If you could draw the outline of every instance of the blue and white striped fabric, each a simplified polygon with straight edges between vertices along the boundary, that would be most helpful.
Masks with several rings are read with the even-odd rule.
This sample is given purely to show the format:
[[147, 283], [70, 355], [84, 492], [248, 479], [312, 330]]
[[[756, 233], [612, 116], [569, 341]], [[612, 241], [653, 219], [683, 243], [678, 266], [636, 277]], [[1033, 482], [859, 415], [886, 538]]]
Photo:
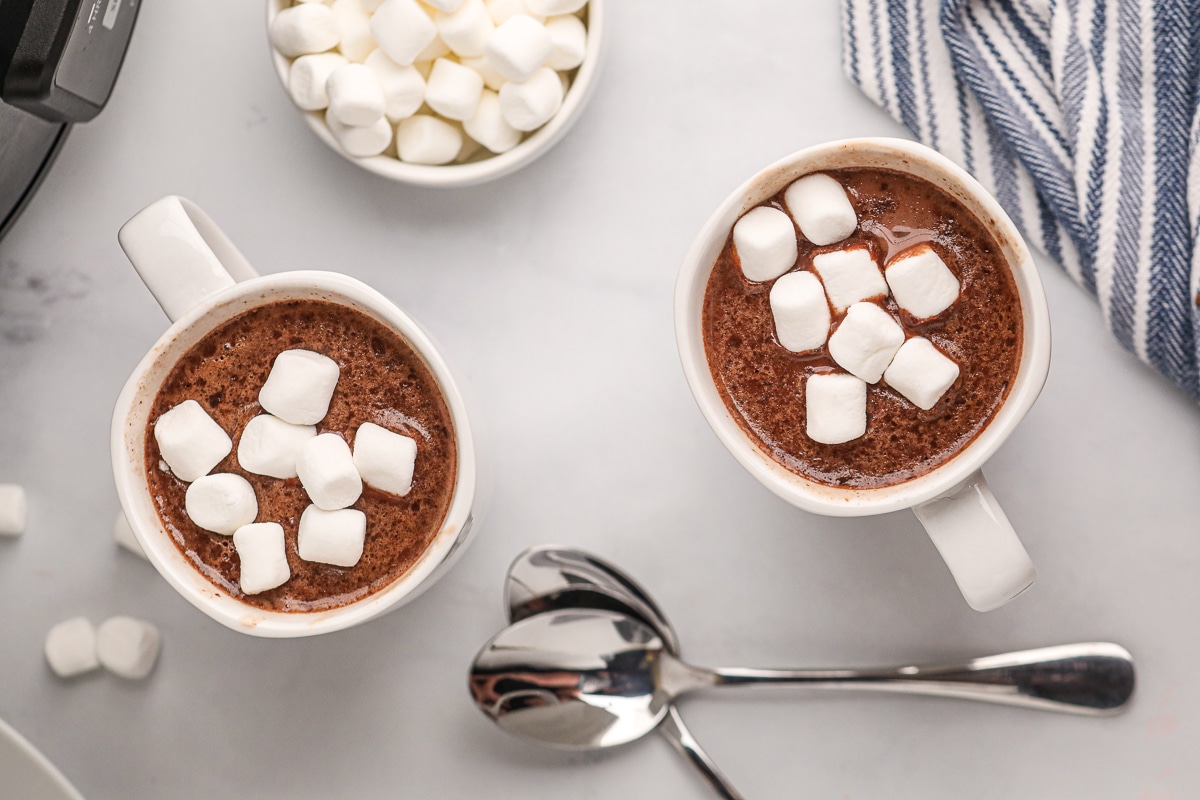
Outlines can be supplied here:
[[918, 138], [962, 165], [993, 193], [1029, 239], [1097, 297], [1109, 327], [1121, 343], [1192, 395], [1200, 398], [1200, 307], [1200, 118], [1197, 85], [1200, 72], [1200, 6], [1193, 0], [843, 0], [844, 67], [849, 77]]

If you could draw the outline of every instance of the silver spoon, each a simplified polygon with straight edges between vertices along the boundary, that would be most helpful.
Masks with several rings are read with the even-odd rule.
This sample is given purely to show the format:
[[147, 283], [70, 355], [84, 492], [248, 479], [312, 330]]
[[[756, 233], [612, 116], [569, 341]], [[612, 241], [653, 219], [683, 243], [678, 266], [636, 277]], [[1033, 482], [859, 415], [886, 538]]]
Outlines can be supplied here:
[[611, 611], [562, 609], [525, 619], [502, 631], [477, 654], [469, 685], [479, 707], [502, 728], [553, 746], [579, 749], [612, 746], [636, 740], [653, 730], [666, 715], [674, 698], [708, 686], [798, 684], [814, 688], [867, 690], [952, 697], [1089, 715], [1105, 715], [1120, 712], [1134, 690], [1134, 667], [1129, 653], [1118, 645], [1107, 643], [1074, 644], [989, 656], [957, 664], [852, 670], [768, 670], [737, 668], [709, 669], [686, 664], [670, 653], [657, 633], [639, 620]]
[[[528, 549], [517, 557], [509, 568], [505, 584], [505, 595], [510, 621], [517, 622], [538, 614], [559, 609], [602, 609], [625, 614], [646, 624], [659, 636], [668, 652], [679, 656], [678, 641], [673, 627], [657, 605], [639, 585], [615, 566], [598, 557], [577, 549], [547, 545]], [[695, 767], [721, 797], [731, 800], [744, 800], [688, 731], [673, 704], [668, 704], [665, 716], [657, 728], [676, 750]]]

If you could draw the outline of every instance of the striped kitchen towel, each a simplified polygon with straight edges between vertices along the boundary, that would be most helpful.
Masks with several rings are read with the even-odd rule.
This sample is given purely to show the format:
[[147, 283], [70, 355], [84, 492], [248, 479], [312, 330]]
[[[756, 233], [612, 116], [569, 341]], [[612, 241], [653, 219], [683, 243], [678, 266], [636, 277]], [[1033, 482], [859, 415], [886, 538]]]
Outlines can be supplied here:
[[962, 165], [993, 193], [1030, 240], [1065, 268], [1071, 277], [1096, 296], [1109, 327], [1122, 344], [1195, 397], [1200, 397], [1200, 240], [1200, 118], [1197, 85], [1200, 72], [1200, 4], [1194, 0], [842, 0], [843, 56], [845, 72], [864, 92], [923, 141]]

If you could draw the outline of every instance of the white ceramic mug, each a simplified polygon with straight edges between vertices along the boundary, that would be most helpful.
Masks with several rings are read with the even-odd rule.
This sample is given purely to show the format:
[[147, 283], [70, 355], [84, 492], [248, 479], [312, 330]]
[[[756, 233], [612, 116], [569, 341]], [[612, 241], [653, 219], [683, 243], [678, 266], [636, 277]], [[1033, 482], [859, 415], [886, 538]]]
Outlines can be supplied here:
[[[832, 516], [861, 516], [911, 508], [920, 519], [971, 607], [984, 612], [1001, 606], [1030, 586], [1035, 576], [1034, 566], [980, 471], [1034, 403], [1044, 383], [1049, 367], [1050, 343], [1049, 316], [1041, 283], [1032, 257], [1018, 230], [997, 202], [969, 174], [949, 160], [923, 145], [900, 139], [870, 138], [833, 142], [804, 149], [762, 170], [733, 192], [711, 216], [691, 246], [678, 278], [675, 296], [676, 337], [685, 375], [702, 413], [725, 446], [746, 469], [776, 495], [805, 510]], [[708, 278], [737, 218], [769, 198], [800, 177], [811, 172], [855, 167], [894, 170], [928, 180], [958, 200], [990, 230], [1002, 249], [1018, 290], [1024, 330], [1022, 353], [1016, 377], [1002, 406], [975, 439], [945, 463], [916, 478], [881, 488], [840, 488], [817, 483], [791, 472], [764, 453], [729, 413], [714, 383], [705, 354], [701, 315]]]
[[[412, 599], [448, 570], [471, 536], [476, 485], [476, 456], [464, 405], [451, 373], [426, 333], [382, 294], [351, 277], [326, 271], [293, 271], [259, 277], [238, 250], [200, 209], [184, 198], [166, 197], [145, 208], [124, 225], [118, 235], [122, 248], [173, 324], [136, 367], [117, 401], [111, 429], [111, 456], [118, 495], [131, 527], [151, 563], [181, 595], [212, 618], [237, 631], [264, 637], [296, 637], [325, 633], [359, 624]], [[145, 441], [150, 429], [148, 416], [161, 385], [179, 359], [211, 330], [243, 312], [271, 302], [298, 299], [318, 299], [348, 306], [379, 321], [401, 336], [417, 351], [434, 376], [447, 402], [455, 434], [458, 462], [453, 497], [439, 532], [414, 566], [389, 586], [347, 605], [322, 611], [287, 613], [260, 609], [233, 598], [208, 580], [183, 555], [164, 528], [147, 489]]]

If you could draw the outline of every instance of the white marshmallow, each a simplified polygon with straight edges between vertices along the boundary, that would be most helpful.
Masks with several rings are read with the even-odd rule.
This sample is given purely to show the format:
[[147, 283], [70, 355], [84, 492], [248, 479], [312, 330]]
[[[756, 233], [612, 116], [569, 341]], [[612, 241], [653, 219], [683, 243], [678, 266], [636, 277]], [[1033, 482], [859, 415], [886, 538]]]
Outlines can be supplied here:
[[258, 505], [253, 487], [244, 477], [231, 473], [219, 473], [201, 477], [189, 486], [185, 495], [185, 510], [189, 518], [200, 528], [225, 536], [231, 535], [237, 528], [253, 522], [258, 512]]
[[432, 18], [415, 0], [384, 0], [371, 18], [370, 25], [371, 31], [380, 48], [396, 63], [402, 65], [411, 65], [418, 54], [437, 38], [437, 28]]
[[582, 20], [572, 14], [549, 18], [545, 23], [545, 28], [552, 42], [552, 51], [546, 62], [546, 66], [559, 71], [567, 71], [580, 66], [586, 54], [587, 46], [587, 30]]
[[456, 10], [462, 4], [463, 0], [424, 0], [425, 4], [439, 11], [448, 13]]
[[154, 433], [162, 458], [176, 477], [185, 482], [190, 482], [207, 474], [231, 452], [233, 445], [232, 440], [216, 421], [194, 400], [186, 400], [161, 415], [155, 422]]
[[823, 373], [809, 376], [806, 381], [805, 391], [806, 415], [806, 433], [811, 440], [826, 444], [839, 444], [861, 437], [866, 431], [866, 406], [867, 384], [855, 376], [841, 373]]
[[96, 641], [97, 654], [101, 664], [111, 672], [123, 678], [135, 680], [145, 678], [153, 670], [159, 653], [161, 638], [157, 627], [149, 622], [125, 616], [116, 616], [102, 622], [97, 630]]
[[338, 68], [349, 63], [345, 56], [333, 52], [301, 56], [293, 61], [289, 70], [288, 86], [289, 92], [295, 104], [303, 110], [321, 110], [328, 106], [329, 100], [326, 91], [326, 83], [331, 73]]
[[233, 535], [234, 546], [238, 553], [240, 562], [239, 585], [243, 594], [257, 594], [279, 586], [286, 582], [291, 576], [286, 554], [284, 530], [280, 524], [273, 522], [247, 524], [238, 528]]
[[282, 479], [297, 477], [296, 462], [300, 449], [304, 443], [317, 435], [315, 426], [293, 425], [269, 414], [262, 414], [253, 418], [245, 425], [238, 444], [237, 456], [240, 467], [251, 473]]
[[551, 69], [544, 67], [535, 72], [529, 79], [523, 82], [509, 82], [504, 84], [499, 91], [502, 111], [507, 122], [515, 129], [521, 131], [532, 131], [549, 121], [558, 111], [562, 104], [564, 93], [564, 88], [558, 73]]
[[922, 319], [934, 317], [949, 308], [958, 298], [960, 286], [957, 278], [937, 253], [928, 244], [922, 244], [904, 251], [887, 264], [885, 271], [886, 280], [898, 305], [913, 316]]
[[394, 122], [408, 117], [417, 112], [423, 102], [426, 85], [425, 79], [415, 67], [398, 65], [381, 50], [376, 50], [367, 57], [365, 65], [374, 71], [379, 79], [385, 99], [385, 113], [388, 119]]
[[473, 140], [480, 143], [490, 151], [497, 154], [505, 152], [516, 146], [522, 140], [522, 133], [511, 127], [503, 117], [498, 94], [489, 90], [484, 90], [474, 115], [464, 122], [464, 129]]
[[573, 14], [580, 10], [586, 4], [587, 0], [525, 0], [526, 7], [533, 13], [546, 16], [553, 16], [567, 14]]
[[919, 336], [908, 339], [899, 349], [883, 376], [886, 383], [924, 411], [931, 409], [961, 374], [958, 364], [944, 354], [928, 339]]
[[50, 628], [45, 638], [44, 647], [45, 658], [53, 672], [60, 677], [67, 678], [88, 672], [98, 667], [100, 663], [97, 654], [96, 631], [91, 622], [83, 617], [76, 617], [59, 623]]
[[825, 293], [818, 278], [810, 272], [798, 271], [782, 275], [772, 286], [769, 297], [778, 340], [781, 345], [792, 352], [803, 352], [817, 349], [824, 345], [829, 335], [831, 316]]
[[312, 425], [321, 421], [327, 413], [330, 400], [335, 389], [340, 373], [337, 363], [325, 356], [311, 351], [295, 349], [281, 352], [276, 358], [268, 377], [259, 393], [259, 402], [266, 411], [290, 423], [300, 425]]
[[495, 25], [499, 26], [515, 15], [524, 14], [532, 17], [543, 23], [544, 15], [534, 15], [526, 6], [524, 0], [485, 0], [485, 5]]
[[373, 124], [366, 126], [349, 126], [344, 124], [331, 114], [327, 113], [325, 117], [326, 124], [339, 146], [346, 154], [356, 158], [364, 158], [381, 154], [391, 142], [393, 134], [392, 127], [386, 117], [382, 117]]
[[25, 532], [27, 521], [27, 503], [26, 492], [22, 486], [15, 484], [0, 484], [0, 535], [18, 536]]
[[362, 493], [362, 480], [355, 466], [349, 445], [338, 434], [324, 433], [310, 439], [301, 447], [296, 466], [301, 483], [314, 504], [325, 510], [335, 510], [351, 506]]
[[365, 484], [389, 493], [402, 496], [407, 495], [411, 488], [417, 452], [417, 445], [414, 439], [387, 429], [373, 423], [364, 423], [357, 429], [353, 451], [354, 463]]
[[414, 58], [414, 63], [425, 62], [431, 62], [452, 53], [440, 36], [435, 36], [433, 40], [420, 52]]
[[369, 14], [373, 14], [382, 4], [384, 0], [360, 0], [363, 9]]
[[334, 70], [327, 79], [326, 90], [329, 102], [328, 113], [346, 126], [370, 126], [384, 117], [385, 101], [382, 85], [375, 72], [363, 64], [349, 63]]
[[485, 87], [497, 92], [507, 82], [506, 78], [495, 70], [485, 56], [469, 57], [460, 58], [461, 64], [478, 72], [484, 80]]
[[483, 78], [476, 71], [448, 59], [442, 58], [436, 60], [426, 85], [425, 102], [436, 112], [448, 119], [460, 121], [470, 118], [474, 113], [479, 102], [484, 86]]
[[365, 539], [366, 517], [363, 512], [352, 509], [330, 511], [324, 510], [315, 505], [310, 505], [303, 512], [299, 523], [297, 546], [299, 557], [305, 560], [352, 568], [361, 558]]
[[543, 66], [553, 50], [553, 42], [546, 27], [528, 15], [515, 15], [498, 27], [486, 43], [484, 53], [492, 67], [507, 79], [518, 82], [526, 80], [539, 68]]
[[814, 244], [821, 246], [841, 241], [853, 233], [857, 225], [857, 215], [842, 185], [826, 174], [816, 173], [801, 178], [790, 185], [785, 192], [785, 203], [804, 236]]
[[146, 560], [148, 558], [137, 539], [123, 511], [119, 511], [113, 526], [113, 537], [117, 544], [132, 553]]
[[836, 251], [821, 253], [813, 257], [813, 265], [823, 282], [831, 304], [840, 312], [857, 302], [869, 299], [887, 297], [888, 286], [870, 250], [863, 245]]
[[837, 364], [852, 374], [868, 383], [877, 383], [905, 339], [904, 331], [889, 313], [874, 303], [860, 302], [850, 307], [841, 323], [829, 338], [828, 348], [830, 355]]
[[794, 225], [789, 217], [777, 208], [761, 206], [748, 211], [733, 226], [733, 244], [743, 272], [748, 280], [758, 282], [773, 280], [788, 271], [796, 262], [798, 250]]
[[463, 136], [459, 129], [447, 122], [428, 114], [417, 114], [399, 122], [396, 129], [396, 140], [398, 156], [403, 161], [410, 163], [435, 165], [448, 163], [454, 160], [463, 146]]
[[334, 0], [331, 7], [337, 20], [340, 38], [338, 49], [351, 62], [361, 63], [377, 46], [370, 28], [370, 14], [360, 0]]
[[336, 17], [330, 7], [317, 3], [307, 3], [282, 9], [273, 19], [269, 33], [272, 44], [283, 56], [292, 57], [329, 50], [339, 44], [340, 34]]
[[455, 11], [448, 13], [439, 12], [436, 16], [437, 31], [443, 41], [456, 55], [463, 57], [483, 56], [486, 42], [495, 30], [495, 26], [482, 0], [465, 0]]

